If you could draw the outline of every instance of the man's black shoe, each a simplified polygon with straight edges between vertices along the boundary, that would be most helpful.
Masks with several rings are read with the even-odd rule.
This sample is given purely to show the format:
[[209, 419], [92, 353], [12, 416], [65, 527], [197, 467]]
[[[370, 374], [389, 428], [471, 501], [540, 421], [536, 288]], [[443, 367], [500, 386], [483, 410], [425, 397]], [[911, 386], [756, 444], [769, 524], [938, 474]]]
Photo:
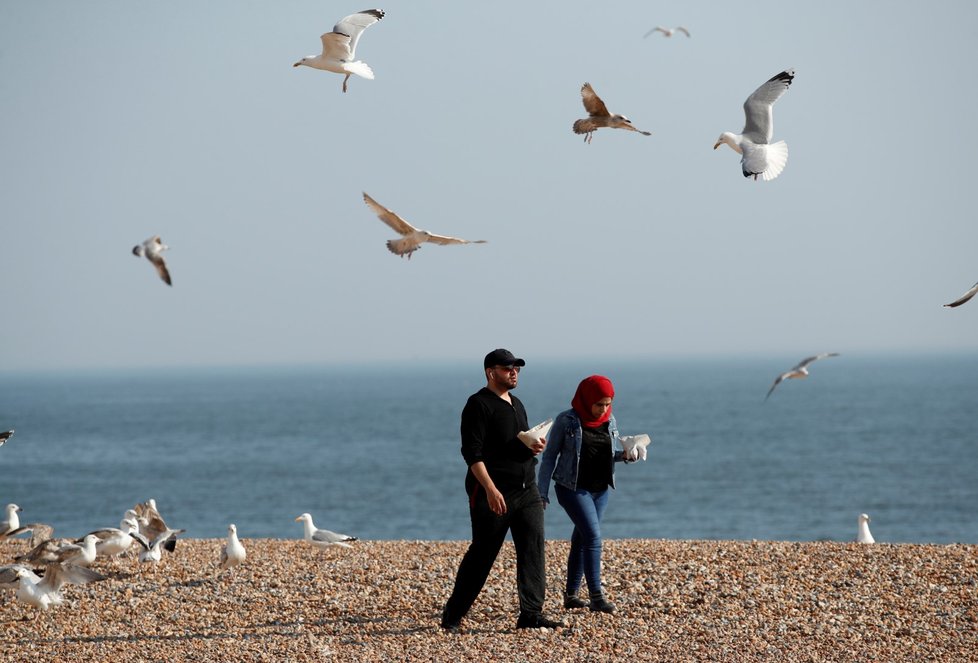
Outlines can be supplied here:
[[539, 613], [529, 614], [531, 613], [521, 613], [516, 624], [516, 629], [533, 628], [556, 628], [565, 626], [564, 622], [552, 620]]

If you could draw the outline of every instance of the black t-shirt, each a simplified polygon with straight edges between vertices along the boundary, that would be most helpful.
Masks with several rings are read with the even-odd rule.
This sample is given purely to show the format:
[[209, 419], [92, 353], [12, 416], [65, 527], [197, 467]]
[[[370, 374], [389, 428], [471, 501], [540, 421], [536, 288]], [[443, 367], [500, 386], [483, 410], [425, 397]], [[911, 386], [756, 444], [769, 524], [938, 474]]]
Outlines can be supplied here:
[[[469, 397], [461, 416], [461, 452], [468, 466], [480, 461], [484, 463], [490, 477], [500, 492], [532, 485], [535, 481], [536, 458], [530, 449], [517, 437], [518, 433], [529, 429], [525, 408], [519, 399], [510, 393], [511, 404], [485, 387]], [[470, 470], [466, 476], [466, 490], [470, 495], [477, 482]]]
[[577, 478], [577, 489], [598, 492], [605, 490], [611, 484], [613, 456], [612, 447], [612, 440], [609, 430], [609, 423], [605, 422], [599, 426], [592, 428], [582, 427], [582, 445]]

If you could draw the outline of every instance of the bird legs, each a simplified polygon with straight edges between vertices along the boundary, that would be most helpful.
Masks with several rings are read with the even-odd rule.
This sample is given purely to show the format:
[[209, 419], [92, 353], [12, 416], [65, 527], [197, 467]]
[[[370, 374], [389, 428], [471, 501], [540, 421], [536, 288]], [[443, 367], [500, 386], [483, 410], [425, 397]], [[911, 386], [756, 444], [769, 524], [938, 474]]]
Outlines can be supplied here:
[[584, 142], [590, 144], [593, 136], [593, 131], [588, 131], [587, 133], [586, 131], [584, 138]]
[[342, 87], [342, 90], [345, 94], [347, 91], [347, 82], [351, 76], [352, 75], [348, 72], [345, 76]]

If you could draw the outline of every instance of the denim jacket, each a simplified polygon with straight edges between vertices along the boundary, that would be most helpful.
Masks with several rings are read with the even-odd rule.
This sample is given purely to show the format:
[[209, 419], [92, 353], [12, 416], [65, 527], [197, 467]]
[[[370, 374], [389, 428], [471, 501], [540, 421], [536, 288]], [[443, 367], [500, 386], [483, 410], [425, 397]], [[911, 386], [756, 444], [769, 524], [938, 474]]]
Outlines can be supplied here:
[[[582, 443], [582, 426], [579, 418], [573, 408], [557, 414], [547, 439], [547, 443], [541, 458], [538, 476], [538, 483], [540, 494], [545, 503], [549, 503], [550, 480], [571, 490], [576, 490], [578, 472]], [[614, 488], [614, 463], [623, 461], [623, 453], [619, 446], [619, 434], [614, 415], [610, 417], [609, 430], [612, 440], [612, 455], [608, 459], [611, 466], [611, 487]]]

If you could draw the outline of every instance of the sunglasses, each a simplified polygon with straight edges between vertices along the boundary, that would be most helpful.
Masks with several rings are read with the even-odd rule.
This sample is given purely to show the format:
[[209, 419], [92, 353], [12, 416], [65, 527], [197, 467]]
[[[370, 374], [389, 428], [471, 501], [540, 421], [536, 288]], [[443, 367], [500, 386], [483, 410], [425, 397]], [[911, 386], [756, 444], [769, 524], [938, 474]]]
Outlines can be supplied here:
[[495, 366], [494, 368], [503, 370], [509, 372], [514, 372], [519, 373], [521, 369], [521, 366], [508, 365], [504, 366], [500, 365], [501, 366]]

